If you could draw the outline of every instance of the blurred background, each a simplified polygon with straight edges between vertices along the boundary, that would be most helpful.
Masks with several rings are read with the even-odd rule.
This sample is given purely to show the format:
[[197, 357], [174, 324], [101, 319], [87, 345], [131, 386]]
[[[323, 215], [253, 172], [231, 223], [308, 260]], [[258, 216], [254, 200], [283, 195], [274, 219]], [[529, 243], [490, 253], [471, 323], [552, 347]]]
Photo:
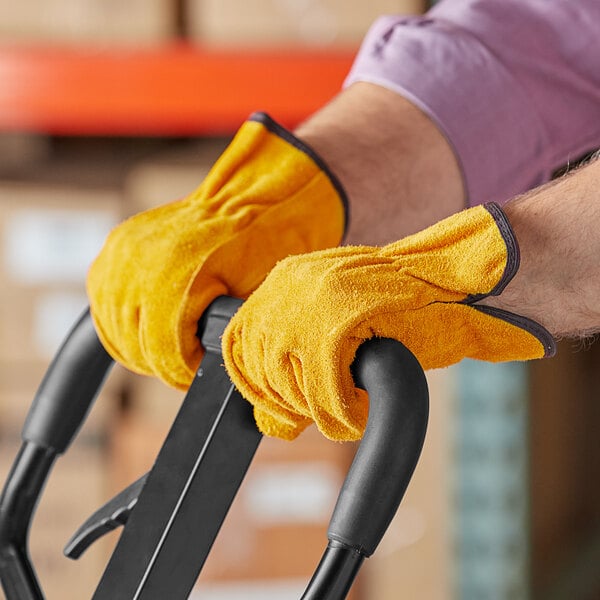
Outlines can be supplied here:
[[[197, 186], [243, 120], [254, 110], [264, 110], [291, 128], [338, 92], [361, 40], [374, 18], [383, 13], [419, 14], [429, 7], [423, 0], [19, 0], [0, 0], [0, 475], [3, 482], [19, 446], [20, 429], [37, 386], [66, 332], [85, 306], [85, 272], [111, 227], [128, 215], [187, 194]], [[352, 593], [352, 600], [594, 600], [600, 597], [600, 411], [597, 390], [600, 379], [598, 344], [561, 343], [557, 358], [534, 364], [487, 365], [468, 361], [450, 369], [430, 373], [431, 420], [423, 455], [402, 505], [377, 553], [367, 562]], [[294, 444], [265, 439], [192, 596], [209, 600], [298, 599], [323, 552], [328, 519], [355, 447], [332, 444], [310, 429]], [[99, 541], [76, 563], [62, 557], [62, 547], [89, 514], [151, 466], [183, 396], [150, 379], [133, 376], [116, 367], [72, 449], [58, 461], [38, 509], [31, 535], [32, 556], [49, 599], [75, 600], [90, 597], [117, 538], [116, 532]]]

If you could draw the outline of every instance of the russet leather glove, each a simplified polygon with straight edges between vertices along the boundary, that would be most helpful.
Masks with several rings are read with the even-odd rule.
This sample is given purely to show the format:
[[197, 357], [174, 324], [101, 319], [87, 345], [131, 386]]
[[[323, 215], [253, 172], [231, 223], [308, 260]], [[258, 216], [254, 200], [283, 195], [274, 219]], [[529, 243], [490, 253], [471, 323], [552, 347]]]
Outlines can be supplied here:
[[325, 436], [335, 440], [354, 440], [360, 438], [366, 425], [368, 402], [365, 391], [355, 388], [350, 370], [357, 348], [366, 339], [377, 336], [397, 339], [412, 351], [425, 370], [447, 366], [467, 357], [489, 361], [524, 360], [549, 356], [555, 351], [552, 337], [541, 325], [515, 314], [474, 304], [478, 299], [499, 294], [517, 272], [519, 264], [518, 244], [506, 217], [498, 205], [493, 204], [467, 209], [411, 236], [383, 247], [341, 247], [288, 258], [280, 262], [232, 318], [222, 340], [225, 366], [235, 386], [254, 407], [255, 418], [262, 433], [291, 440], [313, 421]]
[[89, 270], [87, 286], [92, 316], [100, 339], [111, 356], [135, 372], [157, 376], [173, 387], [187, 389], [204, 352], [196, 336], [198, 321], [204, 310], [215, 297], [224, 294], [245, 298], [258, 286], [277, 261], [287, 256], [337, 246], [342, 239], [345, 226], [345, 196], [340, 184], [314, 152], [264, 113], [255, 113], [241, 128], [198, 189], [188, 197], [136, 215], [116, 227], [109, 235], [103, 248]]

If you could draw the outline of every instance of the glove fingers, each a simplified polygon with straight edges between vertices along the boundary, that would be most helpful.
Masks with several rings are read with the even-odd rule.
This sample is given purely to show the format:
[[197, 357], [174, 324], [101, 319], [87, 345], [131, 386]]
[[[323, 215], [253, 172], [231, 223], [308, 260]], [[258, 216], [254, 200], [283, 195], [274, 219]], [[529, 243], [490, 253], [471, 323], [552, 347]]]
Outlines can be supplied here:
[[256, 115], [241, 127], [233, 141], [212, 168], [202, 184], [186, 198], [140, 213], [115, 228], [89, 273], [88, 290], [92, 312], [101, 340], [112, 356], [134, 371], [156, 375], [171, 385], [184, 389], [189, 384], [202, 353], [196, 337], [197, 321], [210, 302], [218, 295], [227, 293], [244, 298], [257, 286], [281, 257], [339, 244], [345, 225], [345, 197], [339, 184], [313, 152], [266, 116]]
[[298, 437], [312, 422], [310, 419], [302, 418], [293, 413], [276, 409], [275, 404], [269, 410], [256, 406], [254, 408], [254, 417], [259, 430], [265, 435], [291, 441]]
[[367, 413], [366, 394], [356, 390], [350, 375], [350, 367], [360, 342], [376, 336], [401, 340], [426, 369], [445, 367], [467, 357], [492, 361], [525, 360], [544, 356], [552, 344], [550, 336], [539, 327], [524, 327], [525, 321], [513, 315], [491, 314], [468, 304], [490, 293], [499, 293], [514, 274], [518, 264], [516, 242], [498, 210], [476, 207], [440, 223], [421, 233], [380, 249], [344, 247], [286, 259], [275, 267], [264, 282], [242, 307], [225, 332], [223, 348], [225, 363], [230, 375], [244, 396], [263, 411], [272, 415], [281, 412], [289, 423], [291, 406], [300, 424], [310, 417], [327, 436], [336, 439], [356, 439], [365, 427]]

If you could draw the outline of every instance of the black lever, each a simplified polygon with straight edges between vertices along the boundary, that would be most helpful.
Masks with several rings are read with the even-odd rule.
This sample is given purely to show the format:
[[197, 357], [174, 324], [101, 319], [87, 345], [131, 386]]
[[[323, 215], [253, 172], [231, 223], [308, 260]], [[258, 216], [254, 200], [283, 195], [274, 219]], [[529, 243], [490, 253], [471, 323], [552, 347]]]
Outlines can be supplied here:
[[162, 600], [166, 598], [187, 598], [195, 582], [262, 437], [255, 425], [250, 404], [243, 400], [229, 379], [222, 364], [220, 339], [224, 329], [242, 301], [222, 295], [211, 304], [199, 326], [202, 344], [206, 351], [195, 378], [184, 399], [178, 414], [151, 470], [93, 597], [97, 600], [133, 599], [140, 600]]
[[64, 556], [73, 559], [78, 559], [90, 545], [104, 535], [121, 526], [125, 525], [132, 511], [147, 480], [148, 472], [106, 503], [92, 515], [84, 523], [71, 538], [64, 548]]

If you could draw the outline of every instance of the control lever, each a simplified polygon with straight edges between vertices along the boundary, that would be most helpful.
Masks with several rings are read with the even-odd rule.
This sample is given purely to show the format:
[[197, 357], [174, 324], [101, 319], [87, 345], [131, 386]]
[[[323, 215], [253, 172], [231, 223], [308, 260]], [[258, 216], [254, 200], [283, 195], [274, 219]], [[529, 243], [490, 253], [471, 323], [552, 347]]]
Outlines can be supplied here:
[[146, 482], [149, 473], [146, 473], [106, 503], [92, 515], [84, 523], [71, 538], [64, 548], [64, 556], [73, 559], [78, 559], [92, 543], [120, 526], [124, 526], [137, 502], [142, 489]]

